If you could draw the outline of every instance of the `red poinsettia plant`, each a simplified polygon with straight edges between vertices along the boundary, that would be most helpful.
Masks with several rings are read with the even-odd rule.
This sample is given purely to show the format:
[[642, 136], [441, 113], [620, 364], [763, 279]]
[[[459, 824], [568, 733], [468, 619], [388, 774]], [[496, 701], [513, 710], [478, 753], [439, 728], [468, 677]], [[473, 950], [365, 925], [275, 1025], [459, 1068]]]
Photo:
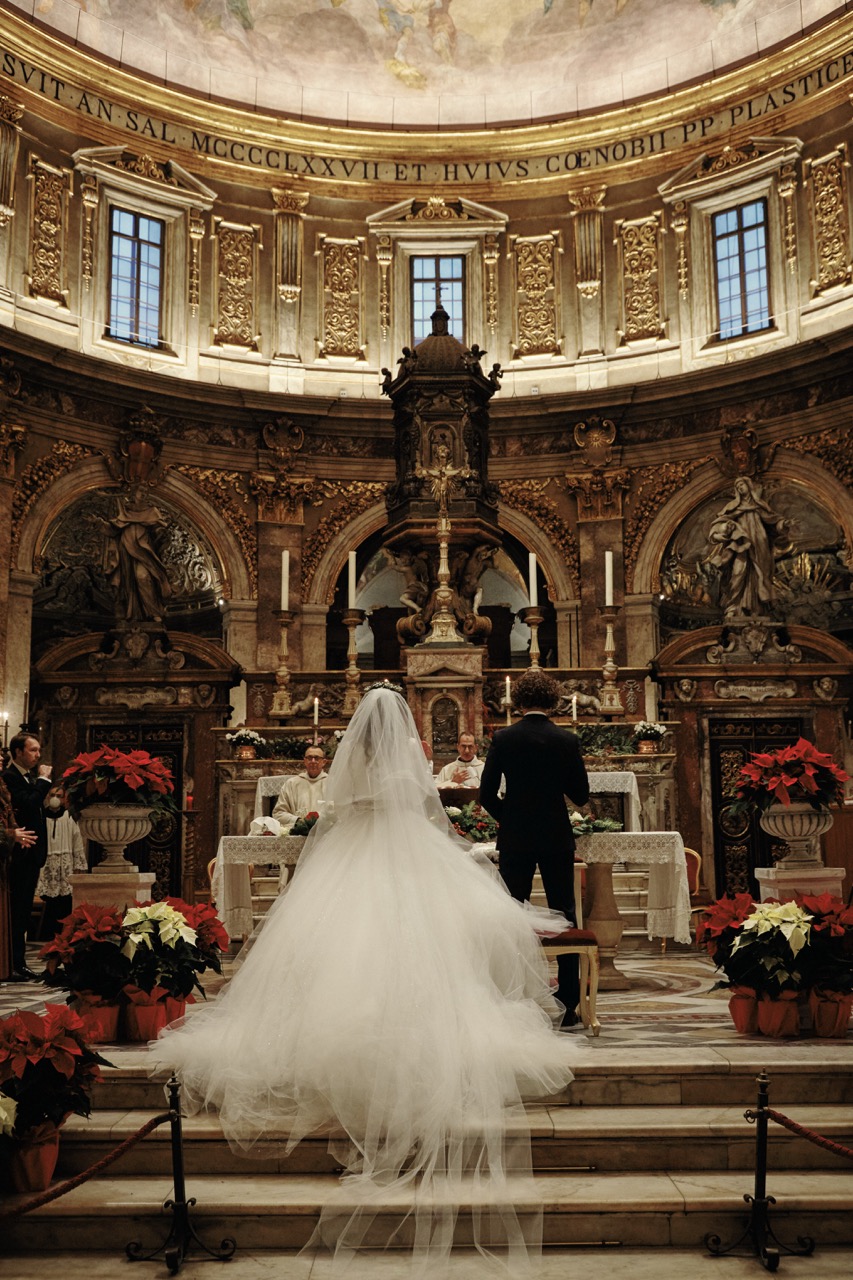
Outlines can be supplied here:
[[100, 1080], [100, 1066], [110, 1064], [90, 1047], [84, 1038], [82, 1021], [76, 1013], [62, 1005], [47, 1005], [44, 1015], [20, 1010], [0, 1022], [0, 1101], [6, 1119], [5, 1134], [15, 1138], [31, 1136], [46, 1125], [60, 1126], [69, 1114], [90, 1115], [92, 1087]]
[[814, 744], [801, 737], [795, 744], [769, 752], [752, 754], [750, 760], [742, 766], [737, 781], [737, 800], [733, 808], [741, 809], [755, 807], [763, 810], [778, 802], [788, 807], [792, 802], [807, 803], [816, 809], [822, 809], [834, 803], [842, 803], [844, 796], [844, 785], [849, 779], [845, 771], [836, 765], [829, 754], [818, 751]]
[[122, 912], [116, 907], [82, 903], [60, 922], [61, 930], [38, 953], [46, 961], [42, 979], [46, 985], [70, 990], [76, 998], [90, 1004], [116, 1002], [129, 978], [131, 961], [123, 954]]
[[76, 819], [88, 805], [99, 803], [118, 805], [131, 804], [143, 805], [159, 812], [175, 809], [173, 797], [174, 785], [172, 772], [164, 761], [143, 750], [124, 752], [103, 744], [95, 751], [78, 755], [63, 775], [67, 808]]

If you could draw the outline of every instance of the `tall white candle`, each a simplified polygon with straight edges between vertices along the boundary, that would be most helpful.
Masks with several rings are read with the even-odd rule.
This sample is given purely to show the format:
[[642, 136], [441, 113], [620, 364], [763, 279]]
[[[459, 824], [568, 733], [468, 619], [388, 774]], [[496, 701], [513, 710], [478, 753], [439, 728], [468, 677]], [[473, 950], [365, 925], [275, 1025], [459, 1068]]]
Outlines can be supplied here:
[[511, 702], [511, 684], [510, 677], [506, 675], [505, 682], [505, 702], [508, 707]]
[[605, 607], [611, 607], [613, 603], [613, 555], [612, 551], [605, 551], [604, 555], [605, 569]]
[[319, 699], [316, 695], [313, 700], [313, 721], [315, 728], [318, 724], [319, 708]]
[[348, 608], [354, 609], [356, 600], [356, 551], [350, 551], [348, 558]]
[[530, 552], [529, 555], [529, 601], [531, 607], [538, 607], [537, 567], [537, 561], [535, 553]]
[[289, 550], [283, 550], [281, 554], [281, 602], [280, 606], [281, 610], [286, 611], [289, 605]]
[[578, 717], [577, 714], [577, 695], [573, 693], [572, 698], [572, 719], [575, 723]]

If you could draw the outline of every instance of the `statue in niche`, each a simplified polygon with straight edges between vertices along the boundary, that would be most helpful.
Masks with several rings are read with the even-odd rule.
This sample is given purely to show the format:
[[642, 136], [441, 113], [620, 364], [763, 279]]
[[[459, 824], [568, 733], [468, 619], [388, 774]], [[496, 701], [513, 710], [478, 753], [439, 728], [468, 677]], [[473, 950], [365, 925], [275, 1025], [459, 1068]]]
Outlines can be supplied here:
[[422, 610], [429, 596], [429, 588], [430, 568], [427, 552], [423, 550], [415, 552], [409, 549], [405, 549], [392, 554], [394, 565], [405, 577], [405, 586], [399, 601], [412, 613], [417, 613]]
[[464, 609], [473, 614], [478, 614], [483, 592], [479, 584], [482, 576], [487, 569], [493, 566], [496, 547], [481, 543], [469, 553], [463, 551], [456, 590]]
[[747, 476], [741, 476], [734, 482], [734, 497], [719, 512], [708, 532], [709, 551], [705, 562], [718, 568], [721, 578], [720, 602], [726, 621], [746, 617], [764, 617], [769, 616], [775, 597], [773, 578], [776, 559], [792, 549], [788, 534], [789, 522], [774, 511], [763, 498], [761, 486]]
[[113, 535], [113, 545], [109, 548], [107, 569], [110, 573], [110, 583], [116, 588], [125, 619], [129, 621], [162, 621], [166, 600], [173, 594], [167, 571], [154, 545], [153, 532], [167, 527], [168, 522], [159, 510], [148, 502], [144, 485], [134, 485], [126, 497], [120, 496], [117, 501], [117, 513], [111, 520], [103, 522]]

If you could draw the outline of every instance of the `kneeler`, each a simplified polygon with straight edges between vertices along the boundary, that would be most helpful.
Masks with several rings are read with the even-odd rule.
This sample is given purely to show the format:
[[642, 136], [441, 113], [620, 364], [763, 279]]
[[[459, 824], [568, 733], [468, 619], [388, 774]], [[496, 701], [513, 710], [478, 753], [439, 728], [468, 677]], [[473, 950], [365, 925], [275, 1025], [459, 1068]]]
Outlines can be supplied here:
[[570, 928], [559, 934], [540, 937], [544, 954], [550, 959], [569, 954], [579, 956], [580, 999], [579, 1008], [582, 1022], [585, 1028], [591, 1028], [594, 1036], [599, 1036], [600, 1028], [596, 1009], [600, 967], [598, 944], [595, 933], [586, 929]]

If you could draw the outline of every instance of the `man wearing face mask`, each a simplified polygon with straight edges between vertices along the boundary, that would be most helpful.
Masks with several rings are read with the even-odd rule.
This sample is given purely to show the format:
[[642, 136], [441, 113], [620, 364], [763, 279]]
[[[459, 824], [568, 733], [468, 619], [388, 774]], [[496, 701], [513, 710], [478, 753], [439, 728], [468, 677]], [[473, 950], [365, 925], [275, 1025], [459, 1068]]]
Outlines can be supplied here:
[[65, 807], [63, 789], [57, 786], [49, 791], [45, 803], [47, 834], [47, 859], [41, 871], [36, 893], [44, 899], [45, 907], [39, 940], [51, 941], [58, 930], [59, 922], [72, 910], [72, 888], [69, 877], [76, 872], [85, 872], [87, 868], [85, 845], [77, 825]]

